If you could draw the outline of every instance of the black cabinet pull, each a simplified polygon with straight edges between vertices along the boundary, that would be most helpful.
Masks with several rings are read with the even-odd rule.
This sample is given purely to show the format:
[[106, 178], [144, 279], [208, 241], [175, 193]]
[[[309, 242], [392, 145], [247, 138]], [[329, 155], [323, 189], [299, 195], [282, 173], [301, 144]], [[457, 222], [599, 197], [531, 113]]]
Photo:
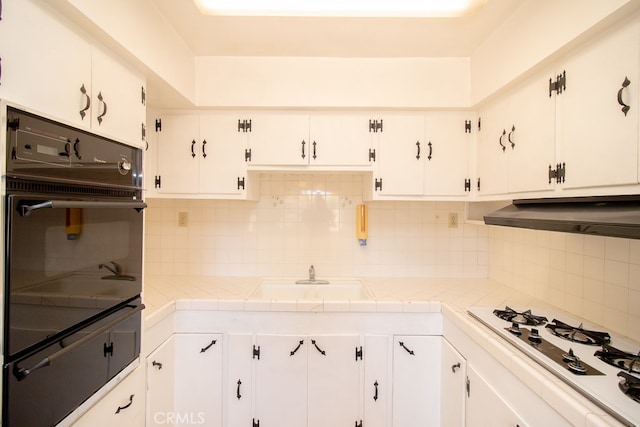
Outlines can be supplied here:
[[192, 158], [195, 158], [196, 154], [195, 153], [194, 146], [195, 148], [196, 141], [194, 140], [192, 140], [191, 147], [191, 152]]
[[156, 362], [155, 360], [153, 361], [152, 362], [152, 366], [157, 367], [159, 371], [160, 370], [162, 369], [163, 364], [159, 362]]
[[512, 136], [515, 131], [515, 126], [513, 125], [511, 130], [508, 135], [508, 140], [511, 145], [511, 148], [514, 149], [515, 145], [515, 144], [512, 139]]
[[378, 388], [379, 384], [376, 379], [375, 383], [374, 381], [374, 386], [375, 392], [373, 398], [374, 401], [377, 401], [378, 399]]
[[100, 126], [102, 124], [103, 118], [107, 113], [107, 108], [108, 108], [107, 104], [104, 100], [103, 96], [102, 95], [100, 91], [97, 97], [99, 101], [103, 104], [103, 110], [102, 114], [98, 115], [97, 120]]
[[240, 378], [237, 382], [237, 391], [236, 396], [238, 400], [242, 398], [240, 391], [241, 382]]
[[303, 140], [301, 143], [301, 156], [303, 160], [306, 156], [305, 151], [305, 146], [306, 142]]
[[506, 146], [503, 144], [502, 139], [506, 134], [506, 130], [503, 129], [503, 135], [502, 133], [499, 139], [499, 144], [502, 148], [503, 153], [506, 149]]
[[210, 349], [212, 346], [216, 344], [216, 339], [212, 340], [210, 344], [209, 344], [205, 347], [201, 349], [200, 353], [203, 353]]
[[420, 155], [421, 151], [420, 143], [418, 140], [416, 143], [417, 148], [417, 152], [416, 159], [418, 160], [420, 159]]
[[205, 149], [205, 147], [207, 143], [207, 141], [205, 140], [203, 140], [202, 145], [202, 154], [203, 158], [206, 158], [207, 156]]
[[134, 396], [134, 394], [131, 394], [129, 398], [129, 403], [124, 406], [119, 406], [116, 411], [115, 414], [119, 414], [122, 410], [124, 410], [128, 408], [132, 405]]
[[303, 344], [304, 340], [300, 340], [296, 348], [290, 352], [290, 356], [291, 356], [295, 355], [300, 348]]
[[73, 147], [74, 153], [77, 159], [81, 160], [82, 158], [82, 157], [79, 152], [79, 145], [80, 141], [77, 137], [73, 145]]
[[431, 142], [429, 142], [428, 145], [429, 149], [429, 153], [427, 157], [429, 161], [432, 159], [433, 150], [432, 146], [433, 147]]
[[312, 156], [314, 160], [317, 158], [316, 153], [316, 145], [317, 145], [315, 141], [314, 141], [312, 145], [313, 145], [313, 156]]
[[399, 342], [400, 347], [401, 347], [407, 352], [411, 355], [415, 355], [414, 351], [409, 349], [405, 346], [403, 342]]
[[453, 373], [454, 373], [457, 371], [455, 370], [461, 367], [461, 365], [459, 361], [458, 363], [454, 364], [451, 368]]
[[314, 346], [318, 352], [324, 356], [326, 356], [326, 352], [318, 347], [318, 346], [315, 340], [312, 340], [311, 342]]
[[629, 86], [631, 82], [630, 81], [626, 76], [622, 84], [622, 85], [617, 94], [617, 98], [619, 105], [620, 105], [622, 106], [621, 111], [624, 113], [625, 117], [630, 109], [630, 106], [624, 103], [622, 99], [622, 94], [623, 90]]
[[83, 83], [80, 89], [80, 91], [83, 97], [85, 97], [85, 104], [83, 108], [79, 111], [82, 121], [86, 115], [86, 111], [90, 108], [91, 104], [91, 99], [87, 92], [86, 88], [85, 87]]

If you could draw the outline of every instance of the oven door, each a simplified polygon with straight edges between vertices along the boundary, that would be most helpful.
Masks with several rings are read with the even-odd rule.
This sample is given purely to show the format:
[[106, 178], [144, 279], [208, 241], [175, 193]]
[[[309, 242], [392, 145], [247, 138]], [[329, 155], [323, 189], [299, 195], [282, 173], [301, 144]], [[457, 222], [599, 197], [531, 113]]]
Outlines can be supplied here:
[[37, 426], [52, 426], [59, 422], [99, 389], [125, 367], [139, 356], [140, 346], [141, 311], [144, 307], [137, 299], [110, 314], [106, 317], [76, 332], [61, 338], [41, 350], [5, 365], [3, 373], [3, 425], [24, 427]]
[[77, 200], [20, 194], [7, 195], [7, 210], [5, 289], [5, 362], [12, 361], [57, 338], [82, 322], [89, 323], [99, 318], [104, 311], [130, 300], [141, 293], [143, 218], [144, 203], [140, 201], [115, 201], [111, 199], [91, 199]]

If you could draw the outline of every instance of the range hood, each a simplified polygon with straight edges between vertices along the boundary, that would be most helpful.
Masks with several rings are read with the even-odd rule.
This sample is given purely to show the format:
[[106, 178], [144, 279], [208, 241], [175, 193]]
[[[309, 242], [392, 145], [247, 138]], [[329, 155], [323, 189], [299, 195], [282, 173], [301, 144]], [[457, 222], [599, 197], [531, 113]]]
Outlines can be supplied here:
[[587, 234], [616, 237], [640, 239], [640, 195], [630, 195], [628, 196], [607, 196], [563, 198], [526, 199], [514, 200], [512, 204], [483, 217], [485, 224], [562, 232]]

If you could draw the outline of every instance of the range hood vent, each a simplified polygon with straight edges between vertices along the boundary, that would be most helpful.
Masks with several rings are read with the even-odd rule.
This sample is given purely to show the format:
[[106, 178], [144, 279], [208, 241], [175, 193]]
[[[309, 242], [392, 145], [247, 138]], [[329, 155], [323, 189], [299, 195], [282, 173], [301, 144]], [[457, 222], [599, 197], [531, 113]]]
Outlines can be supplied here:
[[640, 195], [630, 195], [628, 196], [607, 196], [564, 198], [526, 199], [514, 200], [513, 203], [484, 217], [485, 224], [551, 231], [587, 234], [626, 238], [640, 239]]

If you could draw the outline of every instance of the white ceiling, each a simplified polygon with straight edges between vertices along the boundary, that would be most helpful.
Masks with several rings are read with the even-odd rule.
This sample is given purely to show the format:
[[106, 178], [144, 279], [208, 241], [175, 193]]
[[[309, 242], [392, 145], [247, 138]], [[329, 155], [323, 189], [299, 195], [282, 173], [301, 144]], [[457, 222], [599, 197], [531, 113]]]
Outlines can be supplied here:
[[212, 16], [202, 15], [191, 0], [151, 0], [196, 56], [299, 56], [314, 57], [468, 57], [491, 33], [502, 22], [519, 6], [521, 0], [489, 0], [485, 6], [470, 16], [459, 18], [349, 18]]

